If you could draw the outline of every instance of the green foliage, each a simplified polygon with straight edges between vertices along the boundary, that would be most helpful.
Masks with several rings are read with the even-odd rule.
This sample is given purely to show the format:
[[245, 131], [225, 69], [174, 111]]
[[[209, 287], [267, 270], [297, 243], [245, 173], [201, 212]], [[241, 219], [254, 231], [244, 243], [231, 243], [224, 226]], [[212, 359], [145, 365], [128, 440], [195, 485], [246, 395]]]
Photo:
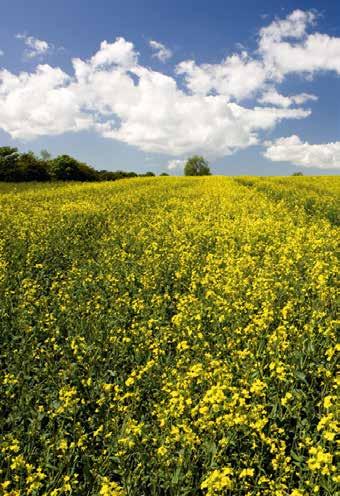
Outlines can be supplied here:
[[46, 162], [37, 158], [33, 152], [19, 154], [16, 148], [6, 147], [2, 147], [0, 150], [0, 181], [11, 182], [42, 181], [48, 181], [50, 177], [48, 170], [48, 166]]
[[142, 177], [155, 177], [155, 173], [150, 171], [148, 171], [144, 174], [139, 175]]
[[2, 146], [4, 147], [0, 147], [0, 158], [4, 158], [16, 155], [18, 153], [18, 149], [17, 148], [6, 146]]
[[26, 154], [22, 154], [18, 157], [17, 164], [18, 170], [22, 181], [49, 181], [50, 177], [48, 170], [48, 166], [46, 162], [42, 160], [37, 159], [33, 154], [28, 153]]
[[295, 172], [291, 175], [294, 176], [303, 176], [303, 173], [300, 171], [296, 172]]
[[[30, 151], [26, 153], [19, 153], [16, 148], [5, 146], [0, 148], [0, 182], [8, 182], [46, 181], [50, 180], [63, 181], [80, 181], [84, 182], [105, 181], [114, 181], [122, 179], [138, 177], [137, 173], [118, 170], [119, 171], [96, 170], [92, 167], [79, 161], [72, 157], [64, 154], [52, 159], [50, 153], [46, 150], [41, 150], [40, 157], [35, 156], [34, 152]], [[140, 174], [139, 177], [152, 177], [156, 175], [149, 171], [144, 174]]]
[[199, 156], [195, 155], [188, 159], [185, 165], [184, 170], [184, 175], [187, 176], [202, 176], [211, 175], [210, 169], [207, 161], [201, 156]]
[[98, 174], [100, 180], [105, 181], [115, 181], [121, 179], [136, 177], [138, 176], [137, 174], [133, 172], [119, 171], [114, 171], [100, 170]]
[[0, 147], [0, 181], [4, 181], [7, 182], [11, 181], [15, 181], [17, 176], [17, 160], [19, 155], [17, 149], [18, 148], [14, 148], [5, 146], [6, 147]]
[[57, 180], [66, 181], [72, 180], [73, 181], [93, 181], [97, 180], [98, 176], [96, 171], [91, 167], [86, 164], [81, 163], [72, 157], [68, 155], [61, 155], [50, 161], [50, 169], [52, 177]]

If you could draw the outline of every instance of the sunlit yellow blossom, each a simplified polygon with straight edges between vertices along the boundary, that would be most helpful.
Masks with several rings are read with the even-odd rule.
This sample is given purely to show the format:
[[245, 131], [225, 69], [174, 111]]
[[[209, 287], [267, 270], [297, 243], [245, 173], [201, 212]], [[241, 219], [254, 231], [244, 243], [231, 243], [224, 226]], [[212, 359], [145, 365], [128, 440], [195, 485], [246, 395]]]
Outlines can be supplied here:
[[102, 496], [124, 496], [125, 492], [121, 486], [117, 483], [113, 481], [110, 481], [108, 477], [104, 477], [100, 488], [99, 495]]
[[332, 402], [334, 398], [334, 397], [329, 395], [324, 398], [323, 403], [324, 408], [328, 409], [332, 406]]
[[225, 467], [220, 470], [216, 470], [212, 471], [209, 475], [201, 484], [201, 489], [206, 489], [206, 496], [212, 496], [216, 494], [222, 494], [228, 489], [232, 489], [233, 483], [231, 476], [233, 474], [233, 470], [229, 467]]
[[283, 406], [287, 405], [288, 402], [292, 399], [293, 395], [289, 392], [288, 391], [282, 399], [281, 398], [281, 403]]
[[254, 475], [254, 469], [250, 468], [246, 468], [248, 469], [244, 469], [240, 472], [239, 477], [240, 478], [253, 477]]
[[316, 471], [320, 470], [324, 474], [330, 474], [330, 466], [332, 463], [333, 458], [332, 454], [327, 452], [320, 446], [318, 447], [311, 447], [309, 450], [309, 457], [307, 461], [308, 466], [312, 471]]

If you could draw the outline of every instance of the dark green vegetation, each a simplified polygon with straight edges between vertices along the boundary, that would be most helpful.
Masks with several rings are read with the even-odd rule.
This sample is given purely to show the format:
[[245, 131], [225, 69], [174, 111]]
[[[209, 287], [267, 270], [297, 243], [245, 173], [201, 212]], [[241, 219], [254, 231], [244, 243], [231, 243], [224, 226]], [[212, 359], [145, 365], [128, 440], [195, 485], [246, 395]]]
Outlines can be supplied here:
[[83, 163], [68, 155], [61, 155], [53, 159], [46, 150], [42, 150], [39, 157], [32, 152], [24, 153], [19, 153], [16, 148], [6, 146], [0, 148], [0, 181], [7, 182], [25, 182], [36, 181], [40, 182], [53, 181], [79, 181], [83, 182], [104, 181], [116, 181], [114, 180], [136, 177], [150, 177], [156, 175], [152, 172], [147, 172], [139, 175], [133, 172], [117, 171], [97, 170], [87, 164]]

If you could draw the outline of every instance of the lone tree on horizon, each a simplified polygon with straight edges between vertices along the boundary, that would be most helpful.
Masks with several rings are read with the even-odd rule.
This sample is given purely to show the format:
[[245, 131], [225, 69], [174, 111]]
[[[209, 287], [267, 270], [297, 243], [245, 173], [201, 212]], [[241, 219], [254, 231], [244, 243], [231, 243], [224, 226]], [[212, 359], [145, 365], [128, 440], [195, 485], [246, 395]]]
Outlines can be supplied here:
[[211, 175], [210, 169], [207, 161], [201, 156], [196, 155], [191, 157], [187, 160], [187, 161], [184, 168], [184, 175], [187, 176], [200, 176]]

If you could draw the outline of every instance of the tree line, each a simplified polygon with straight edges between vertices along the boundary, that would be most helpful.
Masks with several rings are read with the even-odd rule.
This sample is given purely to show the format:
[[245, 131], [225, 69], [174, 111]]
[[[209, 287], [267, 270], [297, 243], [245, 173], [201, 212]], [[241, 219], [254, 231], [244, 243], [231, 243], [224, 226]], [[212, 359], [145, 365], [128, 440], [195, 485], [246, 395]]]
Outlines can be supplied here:
[[[151, 177], [156, 175], [150, 171], [142, 174], [138, 174], [134, 172], [119, 171], [97, 170], [88, 164], [78, 161], [74, 157], [64, 154], [53, 158], [46, 150], [42, 150], [38, 156], [31, 151], [24, 153], [20, 153], [16, 147], [4, 146], [0, 148], [0, 181], [8, 182], [51, 181], [114, 181], [119, 179], [137, 177]], [[200, 156], [193, 156], [187, 160], [184, 169], [184, 175], [190, 176], [205, 175], [210, 175], [210, 170], [208, 164], [204, 158]], [[163, 172], [160, 176], [168, 176], [168, 174]]]
[[[155, 176], [154, 172], [147, 172], [143, 174], [138, 174], [134, 172], [101, 170], [97, 170], [85, 163], [81, 162], [70, 156], [65, 154], [52, 159], [48, 152], [44, 149], [38, 156], [32, 152], [20, 153], [17, 148], [6, 146], [0, 147], [0, 181], [8, 182], [45, 181], [113, 181], [119, 179], [145, 176], [143, 177]], [[160, 175], [169, 175], [165, 173]]]

